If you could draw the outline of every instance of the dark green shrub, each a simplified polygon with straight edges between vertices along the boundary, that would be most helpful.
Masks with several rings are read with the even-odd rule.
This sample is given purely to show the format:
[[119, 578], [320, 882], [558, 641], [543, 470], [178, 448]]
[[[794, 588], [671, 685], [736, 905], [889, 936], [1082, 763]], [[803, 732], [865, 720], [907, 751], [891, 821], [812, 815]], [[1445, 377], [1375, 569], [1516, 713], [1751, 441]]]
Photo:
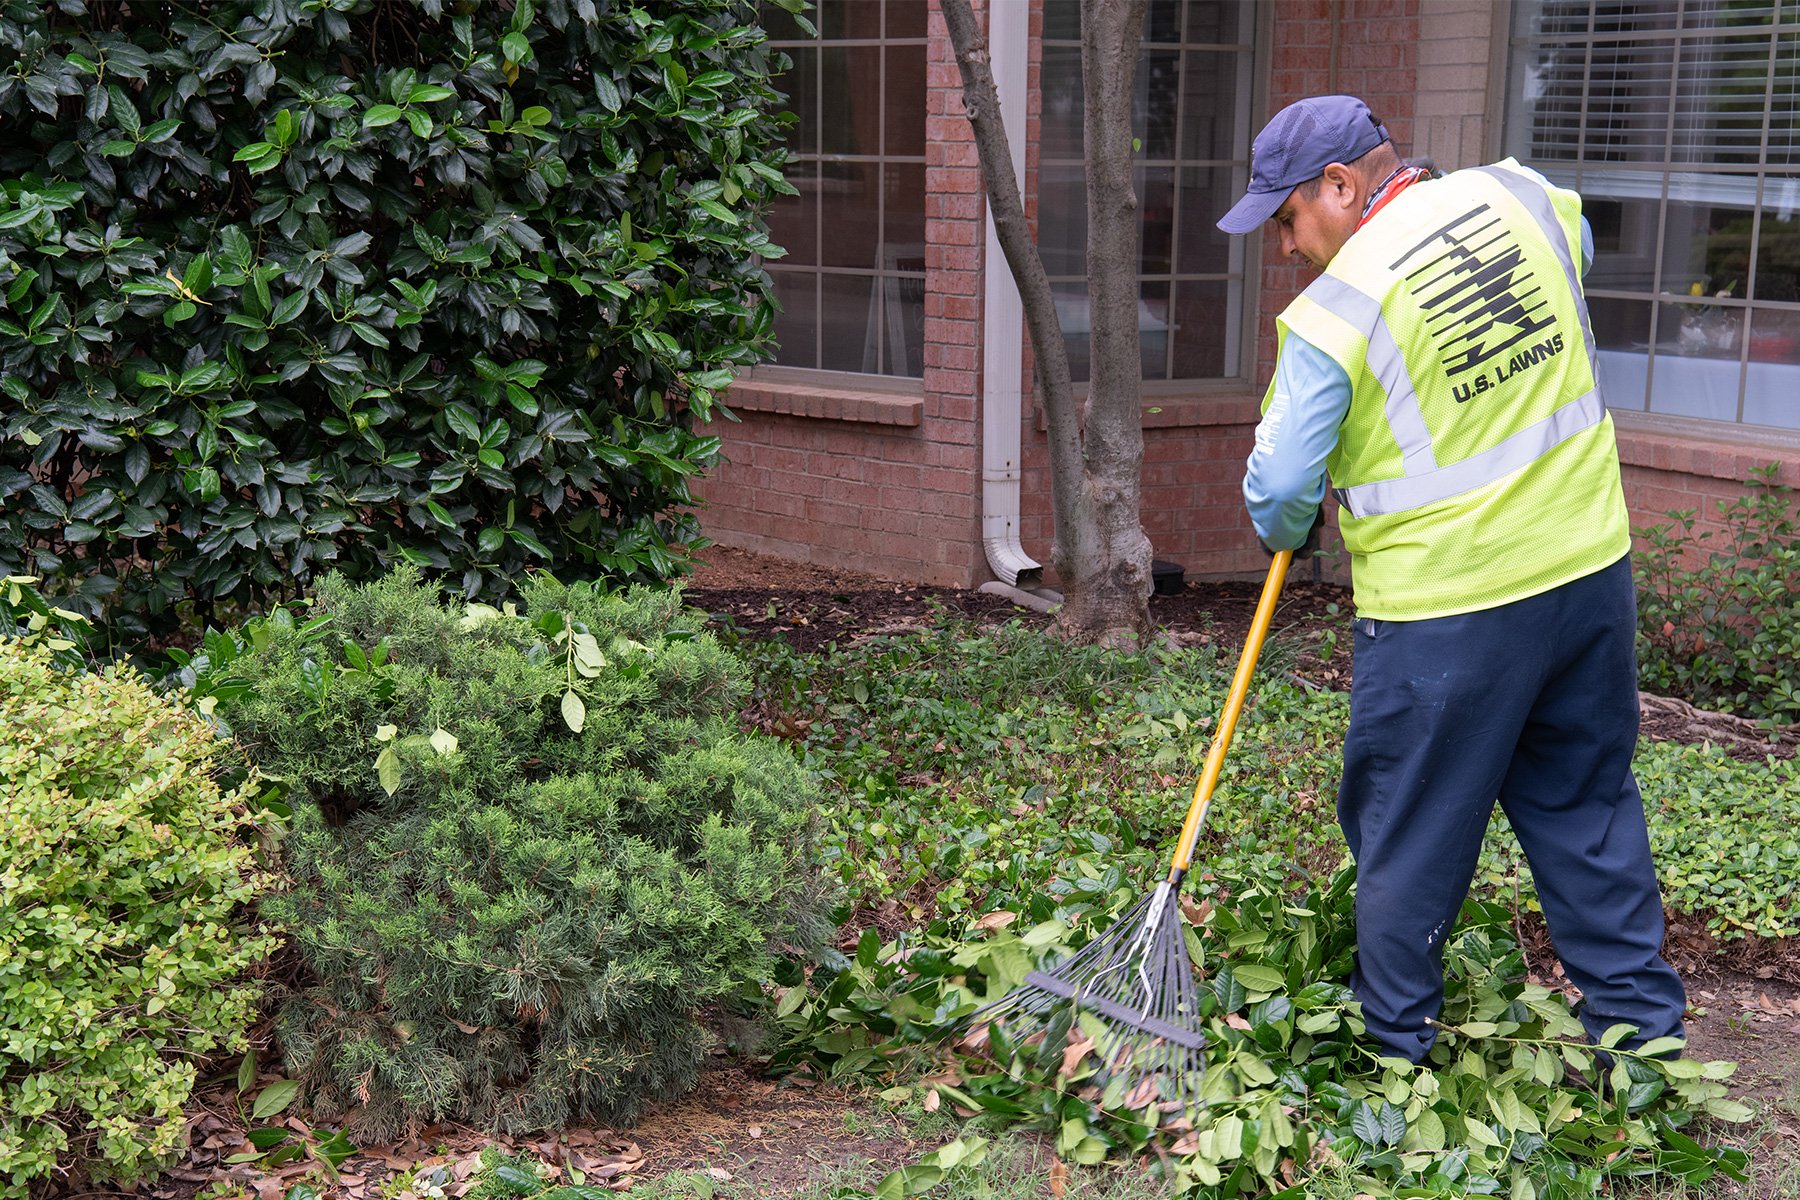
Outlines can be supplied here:
[[1636, 531], [1648, 546], [1635, 558], [1639, 603], [1639, 671], [1644, 690], [1683, 697], [1698, 705], [1783, 722], [1800, 721], [1800, 520], [1795, 519], [1793, 490], [1772, 480], [1779, 463], [1755, 472], [1750, 494], [1717, 505], [1725, 526], [1722, 546], [1712, 542], [1713, 531], [1694, 533], [1698, 510], [1670, 511], [1673, 523]]
[[323, 985], [285, 1001], [278, 1032], [291, 1071], [320, 1120], [347, 1116], [352, 1138], [381, 1139], [413, 1120], [453, 1119], [511, 1131], [559, 1125], [570, 1119], [630, 1120], [645, 1098], [691, 1086], [706, 1043], [696, 1013], [770, 973], [783, 946], [808, 945], [820, 931], [809, 784], [779, 746], [737, 733], [729, 719], [739, 688], [737, 662], [681, 611], [679, 593], [638, 588], [621, 595], [541, 580], [525, 589], [527, 618], [476, 606], [446, 610], [411, 567], [363, 588], [329, 575], [316, 596], [322, 623], [265, 622], [263, 644], [237, 661], [249, 691], [220, 708], [259, 765], [291, 782], [295, 827], [286, 844], [295, 890], [264, 905], [287, 924]]
[[255, 992], [240, 979], [245, 968], [267, 954], [274, 940], [243, 929], [239, 909], [272, 881], [243, 840], [252, 823], [246, 803], [261, 786], [223, 793], [211, 771], [219, 743], [204, 722], [158, 694], [130, 667], [86, 674], [58, 665], [53, 647], [0, 636], [0, 1195], [24, 1195], [30, 1182], [78, 1164], [98, 1176], [134, 1182], [185, 1142], [184, 1106], [206, 1056], [243, 1049]]
[[666, 0], [645, 8], [587, 0], [400, 6], [363, 1], [97, 5], [0, 5], [0, 283], [0, 574], [39, 574], [112, 611], [107, 628], [127, 642], [167, 629], [184, 600], [265, 602], [333, 565], [355, 579], [402, 560], [448, 576], [467, 596], [501, 596], [529, 564], [586, 576], [665, 577], [683, 569], [682, 546], [702, 545], [687, 480], [717, 459], [718, 441], [694, 431], [736, 366], [755, 361], [772, 312], [757, 254], [770, 254], [759, 213], [782, 179], [765, 38], [743, 0]]

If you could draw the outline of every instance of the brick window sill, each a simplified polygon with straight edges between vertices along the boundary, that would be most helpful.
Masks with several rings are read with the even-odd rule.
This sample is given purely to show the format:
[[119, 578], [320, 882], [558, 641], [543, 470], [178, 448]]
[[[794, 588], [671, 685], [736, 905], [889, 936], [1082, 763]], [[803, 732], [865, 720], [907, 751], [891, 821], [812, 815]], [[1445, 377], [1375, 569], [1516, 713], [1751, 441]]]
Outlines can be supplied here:
[[1613, 408], [1612, 414], [1622, 465], [1743, 482], [1748, 481], [1750, 470], [1778, 460], [1783, 466], [1776, 479], [1790, 486], [1800, 486], [1800, 433], [1767, 427], [1730, 425]]
[[902, 427], [917, 427], [922, 423], [923, 409], [922, 396], [850, 388], [787, 383], [774, 381], [739, 381], [731, 387], [726, 402], [735, 411], [768, 413], [806, 418]]
[[[1141, 405], [1141, 424], [1144, 429], [1210, 426], [1255, 426], [1261, 419], [1261, 395], [1227, 394], [1203, 397], [1183, 396], [1159, 397], [1152, 395], [1144, 398]], [[1047, 415], [1041, 404], [1034, 404], [1035, 427], [1041, 432], [1047, 431]]]

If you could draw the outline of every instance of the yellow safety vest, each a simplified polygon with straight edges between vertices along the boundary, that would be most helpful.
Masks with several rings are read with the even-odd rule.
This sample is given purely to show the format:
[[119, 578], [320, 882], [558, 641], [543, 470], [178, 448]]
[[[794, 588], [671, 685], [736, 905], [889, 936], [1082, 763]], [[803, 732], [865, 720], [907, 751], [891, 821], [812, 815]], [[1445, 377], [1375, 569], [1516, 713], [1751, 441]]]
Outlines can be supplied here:
[[1543, 592], [1612, 564], [1630, 549], [1615, 436], [1594, 375], [1594, 344], [1578, 271], [1580, 198], [1509, 160], [1410, 186], [1359, 229], [1320, 277], [1277, 318], [1278, 338], [1295, 333], [1336, 360], [1352, 382], [1352, 402], [1327, 466], [1340, 506], [1339, 530], [1351, 555], [1357, 614], [1388, 620], [1415, 620], [1491, 608]]

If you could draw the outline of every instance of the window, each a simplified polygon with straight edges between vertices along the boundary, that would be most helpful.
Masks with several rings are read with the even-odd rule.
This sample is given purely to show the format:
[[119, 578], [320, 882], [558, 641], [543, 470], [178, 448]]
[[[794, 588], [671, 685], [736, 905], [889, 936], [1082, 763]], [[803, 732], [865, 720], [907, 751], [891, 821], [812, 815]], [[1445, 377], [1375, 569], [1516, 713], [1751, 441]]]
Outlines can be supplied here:
[[1505, 131], [1508, 151], [1581, 195], [1595, 236], [1595, 261], [1587, 279], [1603, 392], [1610, 407], [1800, 429], [1800, 0], [1530, 0], [1515, 7]]
[[785, 12], [768, 3], [761, 11], [773, 45], [789, 55], [794, 65], [777, 80], [799, 122], [790, 129], [787, 177], [800, 194], [780, 197], [770, 215], [771, 238], [788, 256], [766, 263], [783, 311], [775, 323], [779, 365], [896, 376], [922, 377], [925, 195], [926, 0], [824, 0], [808, 13], [819, 33], [812, 38]]
[[[1142, 370], [1145, 380], [1234, 378], [1245, 375], [1245, 237], [1225, 235], [1214, 224], [1248, 184], [1254, 8], [1247, 0], [1150, 0], [1138, 68], [1133, 129], [1141, 144], [1135, 178], [1140, 206], [1137, 263]], [[1078, 0], [1044, 0], [1041, 85], [1043, 98], [1038, 187], [1039, 246], [1052, 282], [1075, 380], [1087, 380], [1089, 368], [1082, 87]]]

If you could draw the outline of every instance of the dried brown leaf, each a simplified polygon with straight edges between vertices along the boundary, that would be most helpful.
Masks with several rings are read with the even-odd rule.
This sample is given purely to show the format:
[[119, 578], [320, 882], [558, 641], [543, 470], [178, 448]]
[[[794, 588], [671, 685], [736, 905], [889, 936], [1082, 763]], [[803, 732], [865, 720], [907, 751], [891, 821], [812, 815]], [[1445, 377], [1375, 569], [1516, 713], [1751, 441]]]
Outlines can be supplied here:
[[1048, 1186], [1051, 1196], [1060, 1198], [1066, 1195], [1069, 1171], [1066, 1163], [1059, 1158], [1053, 1157], [1048, 1179]]

